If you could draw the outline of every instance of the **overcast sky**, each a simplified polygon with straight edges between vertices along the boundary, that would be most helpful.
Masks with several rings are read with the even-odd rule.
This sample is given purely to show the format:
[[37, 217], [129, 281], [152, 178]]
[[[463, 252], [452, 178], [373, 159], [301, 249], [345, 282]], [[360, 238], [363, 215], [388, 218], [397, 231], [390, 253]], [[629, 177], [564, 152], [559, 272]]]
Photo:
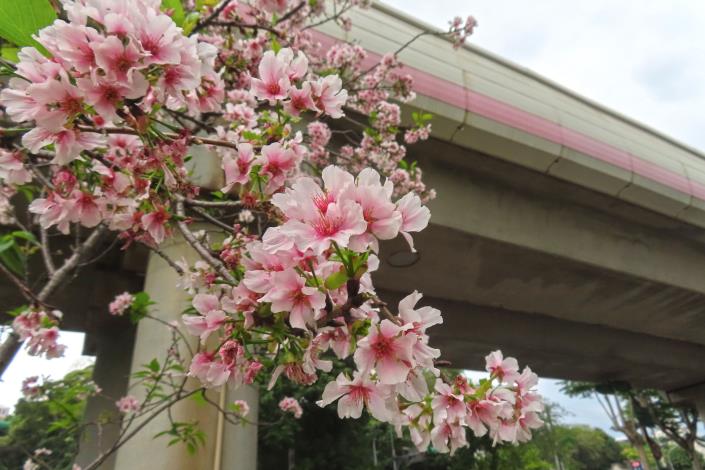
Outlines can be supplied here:
[[383, 0], [389, 4], [429, 23], [445, 29], [451, 16], [474, 14], [480, 25], [469, 41], [546, 77], [583, 95], [697, 148], [705, 150], [704, 112], [705, 106], [705, 0], [541, 0], [528, 2], [523, 0]]

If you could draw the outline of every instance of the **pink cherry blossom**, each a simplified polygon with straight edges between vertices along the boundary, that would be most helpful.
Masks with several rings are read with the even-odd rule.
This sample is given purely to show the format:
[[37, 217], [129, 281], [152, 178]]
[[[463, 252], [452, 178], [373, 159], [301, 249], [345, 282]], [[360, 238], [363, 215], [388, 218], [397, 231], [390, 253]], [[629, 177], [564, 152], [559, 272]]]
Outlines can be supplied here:
[[312, 83], [312, 92], [316, 106], [320, 112], [327, 114], [336, 120], [344, 115], [342, 108], [346, 103], [348, 95], [347, 90], [342, 89], [342, 81], [338, 75], [329, 75]]
[[364, 406], [372, 416], [382, 421], [388, 421], [391, 416], [386, 406], [385, 401], [388, 389], [382, 385], [378, 385], [368, 379], [362, 374], [356, 372], [352, 380], [342, 373], [337, 376], [336, 380], [328, 383], [323, 392], [321, 400], [316, 403], [322, 407], [338, 400], [337, 408], [339, 417], [356, 419], [360, 417]]
[[238, 146], [237, 156], [233, 159], [229, 154], [223, 157], [222, 165], [225, 175], [225, 180], [226, 186], [222, 188], [222, 191], [227, 192], [236, 184], [245, 184], [249, 182], [250, 176], [250, 170], [255, 159], [252, 145], [247, 143], [240, 143]]
[[25, 166], [23, 162], [23, 157], [22, 153], [17, 151], [11, 152], [0, 148], [0, 180], [4, 180], [8, 184], [22, 184], [30, 182], [33, 178], [31, 173]]
[[69, 207], [69, 217], [72, 222], [77, 222], [86, 227], [94, 227], [100, 223], [102, 219], [100, 209], [94, 196], [86, 192], [76, 190], [71, 193], [71, 204]]
[[136, 99], [145, 95], [149, 86], [148, 81], [140, 74], [134, 74], [132, 81], [128, 82], [115, 81], [96, 75], [95, 70], [90, 78], [77, 78], [77, 87], [82, 91], [86, 101], [89, 104], [103, 117], [108, 120], [115, 121], [120, 119], [117, 113], [119, 109], [119, 105], [123, 99]]
[[244, 417], [248, 415], [250, 411], [249, 405], [246, 401], [242, 400], [235, 400], [231, 406], [231, 408], [235, 414], [239, 417]]
[[142, 55], [134, 43], [130, 39], [125, 45], [117, 36], [109, 36], [100, 43], [91, 45], [94, 51], [96, 63], [109, 77], [121, 81], [132, 81], [132, 74], [141, 66], [140, 61]]
[[62, 77], [62, 80], [50, 80], [37, 84], [31, 85], [27, 90], [28, 93], [43, 109], [35, 114], [34, 118], [39, 126], [56, 131], [60, 130], [68, 120], [83, 110], [82, 95], [79, 89], [75, 86], [69, 83], [67, 77]]
[[417, 232], [426, 228], [430, 219], [430, 212], [427, 207], [423, 206], [419, 197], [415, 194], [410, 192], [397, 201], [397, 208], [401, 214], [402, 218], [402, 224], [400, 230], [402, 234], [410, 246], [411, 250], [415, 252], [413, 241], [409, 232]]
[[188, 332], [195, 336], [200, 336], [202, 342], [205, 342], [210, 335], [221, 327], [227, 321], [227, 316], [221, 308], [220, 300], [215, 295], [209, 294], [197, 294], [193, 300], [193, 305], [200, 315], [182, 315], [182, 321]]
[[300, 89], [295, 87], [290, 88], [289, 93], [289, 99], [284, 104], [284, 109], [293, 116], [298, 116], [303, 112], [307, 110], [314, 110], [316, 107], [312, 96], [311, 85], [309, 82], [305, 82]]
[[381, 323], [370, 328], [368, 335], [359, 341], [357, 349], [354, 354], [354, 360], [359, 370], [366, 374], [374, 368], [382, 384], [397, 384], [405, 381], [413, 365], [412, 350], [417, 339], [412, 335], [405, 335], [400, 327], [385, 318]]
[[72, 201], [66, 199], [55, 193], [51, 193], [45, 198], [38, 198], [31, 202], [29, 206], [29, 211], [39, 215], [40, 224], [44, 229], [56, 225], [59, 231], [65, 234], [69, 234], [70, 220], [70, 212], [72, 208]]
[[52, 162], [61, 165], [65, 165], [79, 157], [80, 153], [84, 150], [90, 150], [102, 145], [104, 141], [102, 137], [97, 134], [82, 132], [72, 129], [65, 129], [54, 131], [41, 127], [36, 127], [22, 136], [22, 144], [34, 154], [49, 144], [54, 144], [55, 148], [55, 156]]
[[416, 309], [415, 306], [421, 299], [423, 295], [417, 291], [414, 291], [399, 302], [398, 308], [400, 317], [406, 324], [412, 324], [414, 331], [421, 333], [425, 333], [426, 329], [432, 326], [443, 323], [443, 321], [440, 310], [427, 306]]
[[296, 152], [290, 148], [283, 148], [279, 141], [262, 147], [261, 154], [257, 159], [257, 163], [262, 165], [261, 172], [268, 177], [267, 187], [266, 189], [268, 193], [273, 193], [282, 187], [287, 176], [294, 170], [300, 159]]
[[223, 362], [214, 360], [214, 355], [204, 352], [199, 352], [194, 356], [189, 369], [189, 376], [198, 378], [201, 382], [210, 387], [216, 387], [222, 385], [227, 382], [230, 377], [231, 372]]
[[289, 312], [289, 322], [293, 328], [306, 329], [308, 324], [314, 320], [317, 312], [325, 306], [325, 296], [316, 287], [307, 287], [305, 280], [292, 269], [273, 273], [272, 278], [273, 288], [260, 299], [265, 302], [271, 302], [271, 308], [273, 312]]
[[442, 453], [450, 451], [451, 455], [459, 448], [467, 445], [466, 436], [465, 431], [459, 422], [453, 422], [445, 421], [432, 429], [431, 434], [431, 439], [434, 449]]
[[119, 411], [124, 414], [132, 413], [138, 411], [140, 408], [140, 404], [136, 397], [131, 395], [127, 395], [119, 399], [116, 403], [116, 405]]
[[163, 207], [159, 207], [154, 211], [144, 215], [141, 218], [141, 224], [143, 229], [149, 233], [155, 243], [159, 244], [166, 238], [166, 224], [170, 217], [169, 213]]
[[450, 386], [440, 379], [436, 379], [434, 390], [437, 394], [432, 401], [432, 405], [434, 417], [433, 420], [437, 425], [447, 420], [451, 422], [456, 422], [463, 419], [467, 412], [465, 403], [462, 395], [455, 394]]
[[178, 39], [181, 35], [174, 22], [169, 16], [155, 13], [154, 11], [148, 9], [147, 13], [137, 25], [135, 35], [138, 40], [142, 50], [146, 55], [144, 59], [144, 64], [177, 64], [181, 62], [180, 47], [181, 45]]
[[518, 372], [519, 368], [517, 360], [513, 358], [504, 358], [501, 351], [498, 350], [491, 353], [485, 358], [486, 362], [486, 370], [503, 382], [510, 383], [519, 378], [519, 374]]
[[115, 297], [115, 298], [109, 305], [109, 311], [111, 315], [119, 316], [124, 314], [134, 301], [134, 296], [128, 293], [129, 292], [125, 292]]
[[40, 31], [38, 35], [38, 41], [58, 60], [65, 65], [67, 69], [73, 67], [80, 72], [86, 72], [95, 66], [95, 56], [91, 44], [98, 44], [102, 39], [102, 37], [95, 28], [73, 23], [67, 23], [61, 20], [57, 20], [53, 24], [51, 28], [46, 28]]
[[252, 92], [256, 97], [264, 100], [268, 100], [272, 103], [276, 101], [285, 99], [291, 85], [288, 75], [288, 64], [282, 58], [282, 50], [277, 55], [272, 51], [267, 51], [263, 56], [259, 64], [259, 78], [251, 78], [251, 84]]
[[299, 403], [295, 398], [291, 397], [285, 397], [280, 401], [278, 406], [282, 411], [290, 413], [297, 419], [300, 419], [303, 413], [303, 409], [301, 407]]

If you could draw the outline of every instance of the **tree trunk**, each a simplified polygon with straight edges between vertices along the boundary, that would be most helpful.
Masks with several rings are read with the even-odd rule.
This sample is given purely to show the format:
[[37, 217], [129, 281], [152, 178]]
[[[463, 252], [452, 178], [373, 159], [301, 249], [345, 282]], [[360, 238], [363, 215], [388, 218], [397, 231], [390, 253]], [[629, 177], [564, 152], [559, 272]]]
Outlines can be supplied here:
[[646, 453], [644, 444], [639, 444], [634, 446], [639, 456], [639, 459], [642, 465], [643, 469], [644, 470], [651, 470], [651, 467], [647, 457], [647, 453]]
[[695, 448], [695, 443], [693, 442], [688, 450], [688, 455], [690, 456], [692, 463], [692, 470], [702, 470], [702, 466], [700, 460], [701, 456], [697, 450]]

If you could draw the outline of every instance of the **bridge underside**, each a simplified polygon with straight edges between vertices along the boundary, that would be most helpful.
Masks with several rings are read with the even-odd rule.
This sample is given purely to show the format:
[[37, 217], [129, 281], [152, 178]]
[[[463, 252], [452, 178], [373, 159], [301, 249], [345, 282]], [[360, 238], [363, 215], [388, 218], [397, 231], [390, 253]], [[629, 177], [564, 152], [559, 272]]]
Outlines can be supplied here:
[[443, 310], [445, 323], [433, 331], [433, 340], [455, 367], [482, 368], [484, 355], [493, 348], [501, 348], [546, 377], [596, 381], [624, 380], [638, 387], [678, 390], [705, 382], [705, 254], [702, 229], [528, 169], [446, 143], [434, 141], [414, 150], [427, 182], [438, 190], [438, 198], [431, 203], [432, 225], [414, 238], [420, 255], [415, 264], [401, 268], [395, 254], [405, 250], [402, 240], [382, 245], [382, 265], [376, 279], [377, 286], [396, 299], [416, 288], [427, 296], [423, 301]]
[[[484, 355], [497, 348], [531, 366], [540, 376], [597, 382], [626, 381], [637, 387], [657, 388], [669, 391], [681, 389], [705, 381], [705, 366], [700, 358], [705, 358], [705, 344], [653, 334], [666, 316], [686, 310], [692, 315], [705, 315], [705, 300], [701, 295], [650, 282], [626, 277], [619, 274], [556, 257], [434, 225], [414, 238], [421, 257], [412, 267], [394, 267], [386, 262], [377, 277], [377, 284], [382, 286], [381, 295], [393, 305], [414, 287], [425, 294], [421, 304], [435, 306], [443, 311], [444, 324], [433, 328], [431, 334], [433, 345], [443, 350], [443, 358], [451, 361], [453, 368], [484, 369]], [[381, 258], [405, 248], [397, 243], [384, 246]], [[693, 331], [685, 331], [682, 336], [689, 336]]]

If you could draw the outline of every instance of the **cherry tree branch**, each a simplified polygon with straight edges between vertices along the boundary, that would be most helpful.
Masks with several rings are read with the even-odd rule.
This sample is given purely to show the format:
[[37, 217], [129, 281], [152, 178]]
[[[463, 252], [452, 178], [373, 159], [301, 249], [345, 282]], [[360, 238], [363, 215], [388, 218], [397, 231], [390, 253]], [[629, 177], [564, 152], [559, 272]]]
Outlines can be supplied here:
[[217, 259], [210, 253], [208, 249], [201, 244], [195, 237], [184, 220], [185, 216], [184, 204], [183, 201], [176, 201], [176, 212], [180, 219], [177, 223], [177, 226], [185, 239], [207, 263], [213, 267], [223, 278], [233, 285], [237, 283], [236, 279], [232, 275], [221, 261]]
[[232, 0], [225, 0], [215, 9], [213, 11], [204, 21], [200, 22], [195, 26], [191, 32], [192, 35], [203, 29], [211, 25], [214, 21], [220, 14], [228, 5]]
[[41, 251], [45, 266], [50, 276], [54, 275], [56, 268], [53, 261], [51, 254], [50, 243], [47, 231], [45, 227], [40, 227]]
[[[85, 126], [78, 126], [78, 129], [83, 132], [88, 132], [102, 134], [114, 134], [137, 135], [143, 135], [135, 129], [122, 127], [113, 127], [97, 128]], [[227, 141], [199, 136], [187, 136], [186, 139], [189, 144], [204, 145], [211, 145], [236, 149], [238, 148], [236, 143]], [[168, 138], [176, 140], [185, 137], [176, 133], [168, 132], [163, 132], [162, 135]]]
[[[36, 296], [37, 303], [41, 304], [45, 304], [46, 300], [68, 279], [74, 269], [78, 267], [79, 263], [95, 249], [107, 232], [107, 228], [103, 226], [98, 226], [91, 234], [82, 245], [80, 245], [68, 259], [66, 259], [62, 266], [51, 275], [48, 281]], [[0, 378], [2, 376], [22, 344], [22, 340], [15, 332], [11, 332], [4, 342], [0, 346]]]

